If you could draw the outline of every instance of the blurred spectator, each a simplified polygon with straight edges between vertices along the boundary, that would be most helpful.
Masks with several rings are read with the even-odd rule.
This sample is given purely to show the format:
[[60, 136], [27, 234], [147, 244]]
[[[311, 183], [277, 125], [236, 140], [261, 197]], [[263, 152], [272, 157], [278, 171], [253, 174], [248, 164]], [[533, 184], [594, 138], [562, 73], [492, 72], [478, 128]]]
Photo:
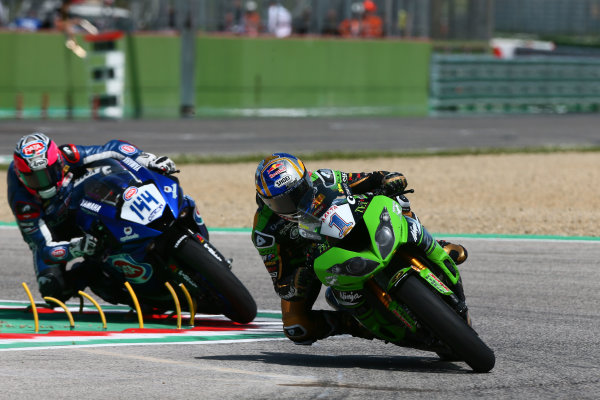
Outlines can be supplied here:
[[14, 20], [14, 27], [19, 30], [36, 31], [41, 28], [42, 22], [34, 14], [32, 11], [23, 17], [19, 17]]
[[261, 28], [261, 20], [260, 15], [257, 9], [257, 5], [255, 1], [247, 1], [245, 5], [245, 12], [243, 20], [244, 24], [244, 33], [249, 36], [254, 37], [258, 36], [260, 32]]
[[310, 7], [304, 7], [301, 12], [293, 21], [292, 25], [294, 33], [301, 35], [307, 34], [311, 32], [311, 25], [312, 11]]
[[383, 37], [383, 21], [376, 13], [377, 8], [374, 2], [370, 0], [367, 0], [361, 3], [356, 3], [352, 4], [352, 17], [342, 21], [339, 27], [340, 34], [345, 37], [361, 37], [368, 38]]
[[383, 37], [383, 22], [381, 18], [376, 14], [377, 8], [374, 2], [370, 0], [363, 1], [364, 12], [362, 20], [362, 36], [367, 38]]
[[397, 24], [398, 32], [400, 36], [408, 36], [409, 31], [408, 27], [409, 21], [409, 15], [407, 11], [403, 9], [399, 9], [397, 19], [398, 19]]
[[62, 31], [67, 35], [68, 39], [74, 40], [74, 36], [79, 19], [73, 16], [70, 10], [70, 7], [75, 4], [79, 3], [82, 1], [72, 0], [63, 0], [59, 8], [57, 15], [54, 22], [56, 28]]
[[219, 30], [226, 32], [229, 32], [237, 34], [241, 34], [243, 31], [243, 12], [241, 2], [241, 0], [234, 0], [233, 4], [233, 8], [231, 11], [227, 11], [224, 15], [223, 21], [221, 25]]
[[357, 37], [361, 35], [361, 15], [364, 11], [363, 4], [359, 3], [353, 3], [351, 6], [352, 15], [351, 18], [345, 19], [340, 23], [339, 28], [339, 32], [341, 36], [346, 37]]
[[6, 26], [8, 23], [8, 13], [4, 7], [3, 4], [2, 0], [0, 0], [0, 27]]
[[240, 33], [236, 31], [234, 17], [234, 13], [230, 11], [226, 11], [223, 17], [222, 23], [218, 26], [219, 31], [225, 32], [229, 32]]
[[290, 35], [292, 30], [291, 24], [292, 20], [290, 12], [282, 5], [277, 1], [270, 1], [268, 11], [268, 19], [267, 24], [269, 33], [273, 34], [279, 38], [286, 37]]
[[335, 9], [332, 8], [327, 11], [323, 25], [321, 33], [323, 35], [339, 35], [340, 33], [338, 29], [338, 20], [337, 13]]

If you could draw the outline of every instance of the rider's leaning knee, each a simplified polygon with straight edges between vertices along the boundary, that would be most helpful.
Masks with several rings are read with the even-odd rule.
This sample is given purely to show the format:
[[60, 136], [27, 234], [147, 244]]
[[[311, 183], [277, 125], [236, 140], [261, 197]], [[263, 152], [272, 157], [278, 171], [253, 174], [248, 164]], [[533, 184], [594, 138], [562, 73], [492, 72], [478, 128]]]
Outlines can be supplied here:
[[52, 297], [62, 301], [68, 300], [72, 295], [73, 291], [69, 288], [67, 286], [64, 279], [63, 273], [60, 267], [49, 267], [38, 275], [37, 280], [40, 293], [43, 297]]

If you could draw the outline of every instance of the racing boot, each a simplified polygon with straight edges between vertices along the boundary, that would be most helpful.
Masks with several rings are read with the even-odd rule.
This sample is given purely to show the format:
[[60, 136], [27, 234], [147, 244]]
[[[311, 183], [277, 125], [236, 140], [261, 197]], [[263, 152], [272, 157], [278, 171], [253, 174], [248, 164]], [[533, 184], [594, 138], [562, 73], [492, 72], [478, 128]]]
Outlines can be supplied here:
[[104, 271], [97, 269], [93, 271], [93, 275], [90, 280], [89, 285], [90, 290], [105, 301], [112, 304], [124, 304], [134, 308], [134, 304], [130, 295], [124, 284], [124, 280], [120, 277], [113, 276], [109, 275]]
[[452, 259], [456, 265], [459, 265], [466, 261], [468, 257], [468, 253], [465, 247], [461, 245], [448, 242], [444, 240], [436, 240], [440, 245]]

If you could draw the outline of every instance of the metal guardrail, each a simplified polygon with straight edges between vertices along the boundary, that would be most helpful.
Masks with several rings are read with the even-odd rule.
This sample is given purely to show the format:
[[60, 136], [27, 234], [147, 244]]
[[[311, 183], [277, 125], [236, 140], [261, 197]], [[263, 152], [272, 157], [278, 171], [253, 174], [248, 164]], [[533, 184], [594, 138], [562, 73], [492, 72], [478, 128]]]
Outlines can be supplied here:
[[532, 113], [551, 112], [556, 113], [579, 112], [600, 112], [600, 59], [587, 57], [564, 57], [542, 56], [521, 57], [512, 59], [500, 59], [486, 55], [448, 55], [436, 54], [432, 56], [430, 74], [430, 110], [432, 114], [449, 113]]

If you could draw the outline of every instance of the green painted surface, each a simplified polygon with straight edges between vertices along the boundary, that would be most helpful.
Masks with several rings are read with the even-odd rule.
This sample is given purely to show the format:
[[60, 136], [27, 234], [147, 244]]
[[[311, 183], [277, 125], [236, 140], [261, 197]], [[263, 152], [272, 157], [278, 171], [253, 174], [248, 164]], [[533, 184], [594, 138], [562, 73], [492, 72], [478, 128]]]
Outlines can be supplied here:
[[[235, 40], [219, 38], [208, 38], [198, 42], [197, 103], [199, 107], [238, 107], [242, 108], [301, 107], [388, 107], [402, 113], [424, 113], [427, 99], [428, 59], [428, 48], [424, 44], [379, 41], [305, 40]], [[202, 62], [202, 57], [210, 53], [211, 62]]]
[[[39, 333], [44, 334], [56, 331], [83, 332], [123, 332], [127, 330], [135, 330], [140, 327], [137, 314], [125, 306], [112, 306], [104, 304], [101, 306], [106, 318], [107, 328], [103, 329], [101, 318], [98, 312], [90, 305], [86, 305], [86, 310], [83, 314], [73, 310], [79, 306], [73, 304], [69, 304], [76, 327], [71, 328], [68, 318], [64, 312], [58, 308], [53, 312], [44, 309], [42, 304], [38, 304]], [[8, 300], [0, 300], [0, 334], [21, 333], [35, 333], [34, 315], [26, 309], [27, 305], [22, 302], [12, 302]], [[173, 311], [163, 315], [145, 315], [143, 321], [145, 330], [176, 329], [176, 315]], [[197, 329], [213, 330], [218, 333], [222, 327], [232, 329], [239, 325], [226, 320], [220, 320], [210, 316], [202, 316], [196, 315], [195, 324]], [[257, 314], [257, 319], [261, 321], [266, 320], [280, 321], [281, 313], [263, 311]], [[182, 328], [189, 329], [189, 314], [185, 312], [182, 316]], [[7, 306], [19, 308], [3, 308]]]
[[[431, 46], [427, 43], [396, 41], [364, 41], [329, 39], [259, 39], [198, 36], [196, 43], [196, 107], [199, 115], [247, 115], [253, 111], [279, 109], [288, 110], [288, 116], [294, 112], [319, 114], [414, 115], [427, 115], [427, 92]], [[65, 48], [63, 35], [56, 33], [27, 33], [1, 32], [0, 40], [0, 117], [13, 117], [18, 95], [22, 95], [24, 117], [39, 118], [43, 92], [48, 95], [49, 117], [60, 116], [70, 98], [75, 117], [90, 117], [89, 98], [99, 87], [90, 83], [91, 68], [97, 61], [93, 55], [81, 60]], [[143, 117], [175, 117], [179, 116], [181, 48], [177, 36], [135, 35], [130, 40], [120, 39], [117, 48], [126, 52], [126, 116], [132, 116], [134, 93], [139, 95]], [[83, 43], [85, 49], [90, 50], [89, 44]]]
[[187, 313], [183, 315], [181, 329], [177, 329], [176, 316], [172, 313], [164, 314], [144, 315], [144, 328], [139, 328], [137, 315], [126, 306], [102, 305], [107, 321], [107, 328], [103, 329], [100, 316], [96, 309], [85, 307], [83, 313], [78, 313], [76, 304], [67, 304], [72, 312], [75, 325], [72, 329], [66, 314], [60, 309], [49, 310], [38, 304], [39, 329], [36, 333], [33, 315], [27, 308], [28, 303], [22, 301], [0, 300], [0, 351], [57, 347], [85, 346], [159, 344], [172, 343], [219, 343], [236, 341], [275, 340], [285, 339], [281, 326], [281, 313], [271, 311], [261, 311], [251, 324], [237, 324], [220, 316], [196, 315], [194, 328], [189, 326], [189, 317]]
[[0, 108], [16, 108], [17, 94], [22, 94], [22, 104], [24, 109], [31, 108], [40, 109], [42, 102], [42, 95], [46, 92], [49, 108], [64, 107], [70, 95], [74, 106], [86, 104], [87, 76], [84, 62], [64, 47], [64, 36], [55, 34], [0, 33]]

